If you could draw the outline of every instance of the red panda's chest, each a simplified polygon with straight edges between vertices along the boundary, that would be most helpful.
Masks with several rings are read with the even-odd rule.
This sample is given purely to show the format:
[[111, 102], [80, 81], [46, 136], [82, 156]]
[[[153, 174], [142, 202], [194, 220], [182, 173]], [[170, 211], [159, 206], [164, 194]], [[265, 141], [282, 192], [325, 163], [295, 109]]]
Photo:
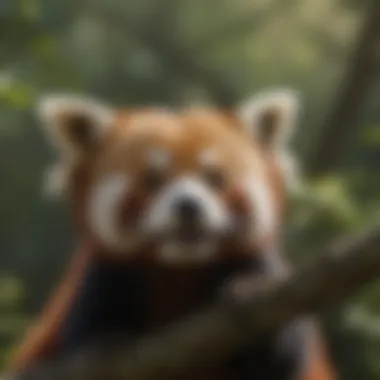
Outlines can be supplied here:
[[[90, 344], [99, 337], [129, 338], [132, 344], [141, 337], [164, 329], [168, 326], [205, 307], [209, 307], [217, 300], [221, 287], [225, 281], [244, 272], [258, 269], [252, 258], [246, 258], [228, 262], [208, 264], [204, 266], [175, 268], [139, 263], [133, 263], [123, 264], [106, 260], [95, 260], [89, 267], [70, 312], [62, 329], [60, 348], [64, 352], [70, 352]], [[199, 374], [198, 379], [228, 379], [224, 369], [216, 368], [208, 369], [200, 368], [195, 370]], [[222, 371], [223, 376], [214, 374], [216, 371]]]
[[236, 276], [249, 272], [253, 274], [260, 270], [260, 262], [250, 257], [191, 266], [162, 266], [158, 264], [146, 263], [131, 263], [125, 264], [100, 260], [93, 263], [85, 277], [82, 291], [77, 298], [78, 304], [88, 312], [96, 316], [96, 325], [103, 327], [106, 331], [113, 327], [139, 333], [144, 333], [163, 328], [168, 325], [181, 319], [187, 315], [194, 313], [205, 307], [210, 307], [218, 298], [224, 283]]
[[[229, 270], [221, 266], [218, 268], [187, 268], [172, 270], [174, 269], [150, 269], [146, 273], [150, 280], [148, 287], [149, 289], [146, 309], [148, 312], [146, 316], [146, 322], [150, 329], [159, 330], [201, 309], [201, 308], [210, 306], [218, 298], [217, 294], [220, 290], [222, 283], [228, 276]], [[227, 380], [235, 378], [227, 366], [217, 366], [219, 367], [203, 368], [205, 367], [194, 368], [191, 374], [187, 377], [182, 375], [180, 380], [192, 380], [196, 378], [199, 380]]]
[[145, 278], [149, 281], [146, 288], [147, 292], [146, 307], [147, 312], [145, 317], [147, 325], [151, 329], [161, 328], [206, 305], [212, 301], [215, 291], [214, 277], [217, 277], [212, 272], [211, 268], [185, 268], [181, 269], [165, 268], [148, 268], [145, 272]]

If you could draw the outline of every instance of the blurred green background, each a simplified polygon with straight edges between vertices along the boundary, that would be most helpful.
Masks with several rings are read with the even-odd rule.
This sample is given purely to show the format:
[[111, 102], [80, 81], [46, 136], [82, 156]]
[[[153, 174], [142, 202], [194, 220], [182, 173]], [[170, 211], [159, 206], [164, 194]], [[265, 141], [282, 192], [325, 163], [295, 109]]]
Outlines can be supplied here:
[[[293, 149], [305, 160], [315, 148], [323, 131], [324, 120], [344, 92], [340, 84], [347, 80], [347, 68], [356, 61], [352, 57], [362, 27], [372, 12], [370, 1], [352, 0], [108, 0], [102, 1], [0, 0], [0, 364], [6, 366], [8, 355], [48, 296], [75, 245], [75, 236], [63, 203], [48, 203], [41, 195], [42, 173], [55, 158], [37, 127], [32, 108], [35, 100], [41, 93], [62, 91], [90, 94], [115, 105], [154, 104], [174, 105], [197, 104], [230, 104], [264, 88], [276, 86], [292, 86], [301, 92], [303, 108]], [[306, 261], [337, 235], [354, 232], [371, 223], [380, 209], [380, 106], [379, 64], [371, 71], [363, 65], [369, 90], [356, 115], [344, 132], [347, 138], [333, 140], [324, 148], [339, 152], [338, 164], [329, 170], [306, 178], [303, 191], [294, 197], [285, 238], [288, 253], [295, 262]], [[380, 285], [373, 284], [323, 316], [333, 358], [344, 380], [380, 379]], [[380, 37], [374, 47], [380, 48]]]

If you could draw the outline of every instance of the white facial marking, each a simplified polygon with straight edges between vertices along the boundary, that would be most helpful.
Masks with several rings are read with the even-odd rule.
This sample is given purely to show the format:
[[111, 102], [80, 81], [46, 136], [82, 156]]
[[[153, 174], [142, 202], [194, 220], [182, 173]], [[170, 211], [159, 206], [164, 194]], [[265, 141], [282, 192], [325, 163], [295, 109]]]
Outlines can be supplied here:
[[199, 161], [202, 165], [207, 166], [213, 165], [217, 164], [219, 160], [219, 156], [217, 150], [212, 148], [208, 148], [210, 149], [206, 149], [200, 153], [199, 157]]
[[158, 150], [153, 150], [149, 152], [149, 158], [148, 156], [149, 164], [153, 167], [159, 169], [165, 169], [170, 165], [171, 161], [171, 157], [169, 152], [164, 150], [156, 149]]
[[189, 177], [178, 179], [178, 180], [166, 187], [156, 199], [153, 204], [146, 217], [144, 225], [146, 230], [151, 232], [171, 229], [176, 227], [177, 223], [174, 207], [176, 201], [184, 197], [190, 197], [199, 203], [202, 214], [202, 227], [212, 231], [219, 231], [227, 228], [229, 221], [229, 214], [222, 201], [205, 186], [200, 179]]
[[246, 180], [246, 190], [251, 200], [254, 232], [257, 236], [262, 237], [272, 232], [276, 225], [276, 216], [275, 207], [270, 190], [263, 178], [258, 177]]
[[118, 215], [119, 207], [123, 199], [127, 194], [130, 187], [130, 182], [128, 176], [121, 174], [113, 174], [99, 182], [95, 187], [90, 196], [88, 214], [91, 227], [101, 240], [107, 244], [116, 245], [120, 245], [120, 234], [118, 226]]

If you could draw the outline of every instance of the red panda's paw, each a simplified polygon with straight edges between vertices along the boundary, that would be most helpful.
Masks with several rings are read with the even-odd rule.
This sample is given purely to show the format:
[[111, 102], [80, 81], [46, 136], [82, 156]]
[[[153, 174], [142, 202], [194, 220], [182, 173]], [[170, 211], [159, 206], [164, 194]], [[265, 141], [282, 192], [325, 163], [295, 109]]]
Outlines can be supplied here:
[[[282, 329], [263, 334], [252, 343], [248, 343], [231, 359], [230, 366], [236, 379], [243, 380], [249, 379], [284, 380], [296, 380], [304, 372], [309, 360], [309, 350], [310, 320], [303, 319], [290, 322]], [[251, 323], [241, 307], [247, 301], [258, 299], [264, 296], [265, 291], [279, 283], [277, 278], [263, 274], [243, 274], [230, 279], [221, 287], [220, 292], [223, 304], [231, 308], [237, 323], [243, 334], [247, 334], [251, 327]]]
[[82, 354], [85, 357], [95, 360], [98, 358], [103, 358], [108, 355], [112, 357], [115, 353], [129, 345], [136, 340], [129, 334], [117, 332], [118, 333], [102, 334], [91, 340], [91, 342], [89, 343], [79, 351], [80, 353], [79, 358]]
[[274, 285], [275, 282], [267, 276], [263, 275], [256, 275], [249, 274], [245, 275], [240, 275], [231, 279], [228, 279], [222, 286], [220, 290], [220, 296], [221, 300], [231, 303], [235, 304], [235, 303], [239, 304], [243, 302], [259, 296], [267, 289]]

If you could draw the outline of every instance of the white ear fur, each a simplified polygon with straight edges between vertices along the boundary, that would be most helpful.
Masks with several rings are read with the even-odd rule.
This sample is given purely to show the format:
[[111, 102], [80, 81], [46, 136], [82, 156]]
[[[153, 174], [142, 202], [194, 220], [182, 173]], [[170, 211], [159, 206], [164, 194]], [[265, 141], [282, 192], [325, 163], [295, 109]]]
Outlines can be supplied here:
[[[265, 142], [270, 148], [275, 148], [287, 143], [288, 139], [291, 135], [299, 109], [299, 101], [298, 94], [293, 89], [279, 89], [267, 91], [255, 96], [242, 104], [238, 110], [238, 115], [246, 126], [250, 133], [259, 140], [264, 136], [269, 140]], [[267, 127], [265, 117], [272, 117], [271, 130], [267, 131], [263, 130]], [[269, 133], [268, 137], [265, 133]]]
[[55, 198], [63, 192], [67, 186], [67, 179], [73, 162], [85, 149], [75, 142], [74, 131], [70, 129], [68, 123], [78, 117], [84, 118], [88, 123], [90, 130], [90, 139], [94, 142], [100, 140], [111, 125], [115, 117], [115, 111], [109, 107], [102, 104], [92, 99], [88, 99], [73, 95], [48, 95], [41, 98], [37, 103], [36, 108], [37, 114], [48, 137], [60, 154], [59, 162], [50, 167], [45, 174], [43, 190], [44, 195], [50, 198]]
[[53, 166], [48, 167], [44, 174], [43, 178], [43, 182], [42, 193], [43, 197], [49, 200], [54, 200], [60, 197], [66, 190], [68, 185], [67, 183], [69, 175], [68, 171], [71, 166], [66, 162], [62, 161], [52, 165]]
[[[238, 115], [252, 136], [260, 142], [275, 155], [278, 164], [282, 171], [287, 188], [292, 192], [296, 192], [302, 184], [300, 177], [300, 170], [299, 163], [287, 146], [293, 131], [299, 111], [300, 105], [299, 97], [296, 91], [289, 89], [276, 89], [267, 91], [253, 97], [244, 103], [238, 110]], [[265, 131], [261, 130], [266, 128], [265, 119], [266, 115], [274, 116], [272, 128], [269, 132], [269, 136], [265, 136]]]
[[53, 94], [42, 97], [38, 102], [36, 106], [37, 115], [41, 121], [46, 133], [50, 138], [53, 145], [64, 153], [73, 153], [76, 148], [73, 143], [73, 136], [70, 136], [70, 131], [65, 128], [65, 118], [69, 119], [79, 117], [87, 118], [91, 126], [92, 137], [95, 140], [101, 138], [109, 127], [115, 117], [115, 111], [111, 108], [97, 101], [74, 95], [63, 95]]
[[302, 180], [302, 169], [299, 161], [291, 151], [284, 149], [276, 152], [277, 161], [281, 169], [287, 190], [293, 194], [295, 194], [299, 192], [303, 185]]

